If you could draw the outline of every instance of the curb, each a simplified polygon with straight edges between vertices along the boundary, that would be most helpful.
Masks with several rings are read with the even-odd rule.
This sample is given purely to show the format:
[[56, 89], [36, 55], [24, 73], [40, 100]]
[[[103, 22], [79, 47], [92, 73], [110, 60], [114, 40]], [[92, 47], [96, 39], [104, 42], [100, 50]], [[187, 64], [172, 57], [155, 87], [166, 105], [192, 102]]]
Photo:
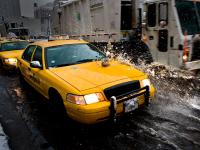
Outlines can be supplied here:
[[[29, 118], [31, 118], [26, 114], [29, 112], [25, 111], [28, 109], [27, 105], [23, 105], [22, 108], [23, 109], [18, 109], [15, 107], [18, 113], [19, 113], [26, 125], [31, 134], [31, 139], [33, 143], [37, 148], [39, 150], [55, 150], [47, 141], [43, 136], [40, 131], [36, 128]], [[16, 105], [14, 106], [17, 106], [16, 100], [18, 97], [19, 96], [14, 96], [11, 91], [6, 88], [6, 92], [9, 93], [9, 94], [13, 101]]]

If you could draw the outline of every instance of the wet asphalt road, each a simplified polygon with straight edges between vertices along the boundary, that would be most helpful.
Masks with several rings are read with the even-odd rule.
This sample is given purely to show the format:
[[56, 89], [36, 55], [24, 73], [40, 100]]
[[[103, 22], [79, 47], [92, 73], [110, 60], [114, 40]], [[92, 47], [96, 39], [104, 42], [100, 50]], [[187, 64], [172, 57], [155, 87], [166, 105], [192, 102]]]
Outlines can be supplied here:
[[11, 97], [16, 103], [16, 107], [18, 111], [23, 113], [26, 119], [30, 120], [41, 132], [48, 142], [57, 150], [64, 150], [68, 149], [77, 150], [77, 149], [98, 150], [110, 149], [117, 150], [134, 150], [132, 149], [143, 150], [161, 149], [172, 150], [180, 149], [187, 150], [199, 150], [200, 148], [200, 80], [195, 78], [185, 78], [176, 74], [170, 75], [165, 73], [163, 78], [162, 74], [164, 73], [159, 71], [159, 66], [146, 69], [151, 73], [150, 76], [157, 90], [156, 98], [155, 99], [148, 108], [144, 108], [136, 111], [131, 114], [119, 119], [117, 125], [113, 126], [107, 122], [98, 125], [88, 126], [81, 125], [70, 120], [66, 119], [63, 121], [56, 122], [49, 113], [48, 104], [42, 96], [29, 87], [22, 87], [19, 82], [17, 75], [10, 75], [0, 72], [0, 86], [6, 88], [11, 95]]

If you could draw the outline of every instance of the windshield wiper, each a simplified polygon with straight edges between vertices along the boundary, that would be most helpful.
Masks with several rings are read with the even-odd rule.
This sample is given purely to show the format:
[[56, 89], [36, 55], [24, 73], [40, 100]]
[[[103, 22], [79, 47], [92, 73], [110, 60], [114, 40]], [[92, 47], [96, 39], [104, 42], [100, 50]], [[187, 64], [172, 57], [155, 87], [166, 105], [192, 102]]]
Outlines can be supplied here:
[[73, 65], [83, 63], [95, 61], [96, 61], [100, 60], [98, 58], [96, 59], [85, 59], [77, 61], [73, 63], [61, 64], [53, 66], [55, 67], [60, 67]]
[[84, 62], [82, 63], [87, 62], [95, 61], [99, 61], [104, 58], [99, 57], [98, 58], [97, 55], [95, 59], [85, 59], [77, 61], [77, 63], [81, 63]]
[[77, 63], [81, 63], [84, 62], [82, 63], [86, 62], [90, 62], [95, 60], [97, 59], [85, 59], [77, 61]]
[[55, 66], [55, 67], [59, 67], [68, 66], [76, 64], [77, 63], [69, 63], [65, 64], [60, 64]]

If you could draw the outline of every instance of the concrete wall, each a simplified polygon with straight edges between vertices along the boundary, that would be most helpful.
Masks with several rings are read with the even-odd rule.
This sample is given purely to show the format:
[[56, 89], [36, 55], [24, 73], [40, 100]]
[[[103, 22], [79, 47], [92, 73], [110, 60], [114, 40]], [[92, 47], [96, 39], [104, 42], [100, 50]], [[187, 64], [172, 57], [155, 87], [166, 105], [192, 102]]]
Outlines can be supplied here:
[[19, 0], [0, 0], [0, 20], [1, 22], [1, 17], [3, 16], [5, 20], [11, 17], [17, 17], [21, 16], [20, 11], [20, 7]]
[[[41, 26], [40, 19], [28, 18], [24, 18], [20, 17], [18, 18], [14, 18], [10, 19], [10, 22], [14, 22], [18, 24], [18, 25], [22, 24], [23, 24], [23, 27], [27, 27], [29, 29], [30, 33], [30, 35], [40, 35], [41, 33]], [[18, 27], [20, 26], [16, 26]]]
[[21, 10], [21, 15], [26, 17], [30, 17], [33, 18], [34, 16], [34, 0], [20, 0]]
[[41, 34], [44, 35], [48, 35], [51, 31], [49, 30], [49, 26], [51, 26], [51, 18], [53, 10], [53, 3], [47, 3], [47, 4], [37, 8], [36, 10], [35, 8], [35, 18], [40, 19], [41, 23]]
[[27, 17], [29, 17], [33, 18], [34, 16], [34, 8], [35, 10], [34, 6], [34, 3], [37, 3], [37, 7], [39, 7], [43, 5], [44, 5], [49, 2], [53, 2], [55, 0], [20, 0], [21, 10], [21, 15]]

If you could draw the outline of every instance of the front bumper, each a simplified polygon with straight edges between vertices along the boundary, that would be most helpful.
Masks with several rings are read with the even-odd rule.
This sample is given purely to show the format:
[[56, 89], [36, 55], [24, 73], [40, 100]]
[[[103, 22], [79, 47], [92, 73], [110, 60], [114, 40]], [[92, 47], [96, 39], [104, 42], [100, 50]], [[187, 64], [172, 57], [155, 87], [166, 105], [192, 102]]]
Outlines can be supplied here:
[[[84, 124], [93, 124], [108, 120], [116, 121], [118, 115], [124, 114], [125, 113], [124, 108], [124, 102], [136, 97], [138, 98], [138, 107], [144, 105], [148, 106], [150, 99], [153, 99], [154, 95], [154, 91], [155, 91], [153, 86], [150, 87], [150, 88], [147, 86], [140, 89], [132, 91], [128, 93], [126, 93], [117, 97], [114, 98], [117, 100], [111, 99], [110, 101], [106, 101], [88, 105], [81, 106], [70, 103], [65, 103], [65, 105], [67, 112], [68, 116], [74, 120], [80, 122]], [[124, 98], [120, 98], [124, 96], [122, 95], [128, 95]], [[129, 96], [130, 93], [131, 96]]]
[[195, 70], [200, 69], [200, 60], [195, 61], [187, 62], [185, 64], [185, 69], [190, 70]]
[[[133, 101], [133, 99], [142, 95], [144, 95], [144, 103], [147, 107], [149, 105], [150, 95], [150, 90], [149, 86], [146, 86], [137, 90], [130, 91], [129, 93], [125, 93], [122, 95], [116, 97], [114, 96], [111, 97], [110, 102], [111, 103], [110, 106], [110, 119], [114, 122], [116, 122], [117, 116], [117, 105], [121, 103], [123, 103], [127, 101], [132, 99]], [[123, 95], [129, 95], [131, 96], [127, 96], [124, 98], [120, 98], [123, 97], [125, 96]]]

